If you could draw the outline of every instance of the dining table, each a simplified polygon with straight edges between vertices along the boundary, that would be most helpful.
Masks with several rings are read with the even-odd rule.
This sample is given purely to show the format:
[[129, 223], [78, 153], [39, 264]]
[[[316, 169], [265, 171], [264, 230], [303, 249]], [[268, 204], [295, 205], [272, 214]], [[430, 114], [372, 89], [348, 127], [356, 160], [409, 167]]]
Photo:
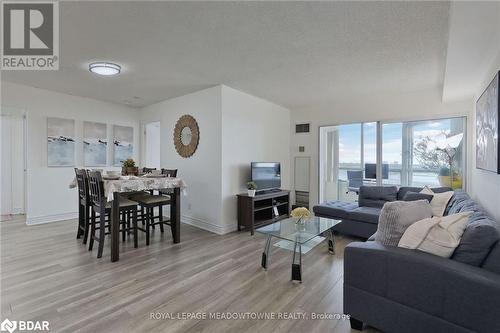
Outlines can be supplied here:
[[[103, 176], [103, 181], [104, 193], [108, 202], [111, 202], [110, 223], [110, 228], [111, 262], [115, 262], [119, 261], [119, 234], [120, 228], [119, 199], [120, 195], [127, 193], [139, 191], [146, 191], [171, 189], [170, 198], [170, 221], [172, 229], [173, 239], [173, 243], [180, 243], [180, 216], [181, 192], [186, 193], [187, 184], [180, 178], [159, 176], [151, 177], [145, 176], [120, 176], [113, 179]], [[76, 177], [69, 185], [70, 188], [76, 188]]]

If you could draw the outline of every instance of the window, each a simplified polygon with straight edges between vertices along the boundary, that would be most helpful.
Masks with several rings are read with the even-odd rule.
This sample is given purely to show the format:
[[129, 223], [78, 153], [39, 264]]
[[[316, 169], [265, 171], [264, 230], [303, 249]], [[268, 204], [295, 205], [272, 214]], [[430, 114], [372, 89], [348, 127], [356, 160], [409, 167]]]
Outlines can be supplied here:
[[410, 186], [446, 186], [459, 189], [463, 187], [465, 133], [465, 117], [458, 118], [383, 124], [382, 141], [383, 163], [389, 165], [389, 178], [383, 180], [383, 184], [392, 184]]
[[358, 196], [359, 187], [363, 185], [376, 185], [377, 143], [377, 122], [371, 122], [369, 123], [359, 123], [324, 127], [320, 128], [320, 162], [321, 174], [320, 185], [322, 196], [325, 200], [333, 200], [356, 201]]
[[398, 185], [403, 184], [402, 179], [402, 164], [403, 159], [402, 152], [402, 123], [392, 123], [390, 124], [383, 124], [382, 129], [382, 164], [388, 168], [388, 174], [382, 180], [383, 184], [387, 184]]
[[[376, 184], [406, 186], [447, 186], [455, 189], [464, 187], [466, 134], [466, 117], [457, 117], [447, 119], [386, 123], [370, 122], [320, 127], [320, 200], [339, 200], [356, 201], [359, 186]], [[380, 165], [377, 165], [377, 153], [379, 147], [382, 153]], [[380, 123], [380, 139], [378, 132]]]
[[338, 156], [339, 162], [339, 179], [346, 181], [348, 178], [347, 171], [352, 170], [362, 170], [361, 143], [361, 124], [350, 124], [338, 126], [339, 138], [338, 148], [339, 150]]

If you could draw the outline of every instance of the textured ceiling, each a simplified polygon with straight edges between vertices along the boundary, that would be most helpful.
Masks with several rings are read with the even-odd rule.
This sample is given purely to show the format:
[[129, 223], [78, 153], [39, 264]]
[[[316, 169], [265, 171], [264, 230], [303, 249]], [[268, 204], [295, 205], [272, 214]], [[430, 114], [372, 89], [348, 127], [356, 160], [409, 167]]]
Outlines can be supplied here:
[[495, 56], [500, 53], [500, 2], [453, 2], [451, 8], [449, 40], [446, 63], [446, 72], [444, 81], [443, 98], [444, 102], [476, 97], [478, 85], [485, 77], [491, 80], [496, 73], [489, 72]]
[[[60, 71], [43, 71], [2, 72], [2, 80], [139, 107], [219, 84], [224, 84], [293, 109], [302, 108], [314, 109], [338, 98], [353, 98], [369, 94], [406, 92], [433, 88], [442, 89], [447, 44], [449, 3], [443, 2], [220, 2], [99, 2], [60, 2]], [[123, 73], [116, 77], [97, 77], [87, 71], [88, 62], [105, 59], [123, 65]]]

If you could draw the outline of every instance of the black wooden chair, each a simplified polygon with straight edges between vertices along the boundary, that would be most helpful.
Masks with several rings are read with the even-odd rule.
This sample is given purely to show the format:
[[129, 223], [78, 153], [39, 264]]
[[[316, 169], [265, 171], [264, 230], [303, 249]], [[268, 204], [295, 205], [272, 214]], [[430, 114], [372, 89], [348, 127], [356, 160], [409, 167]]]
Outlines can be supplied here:
[[161, 171], [162, 174], [167, 176], [168, 177], [177, 177], [177, 171], [179, 170], [175, 169], [166, 169], [162, 168]]
[[[162, 167], [162, 174], [167, 176], [168, 177], [177, 177], [177, 175], [178, 169], [163, 169]], [[174, 190], [170, 189], [160, 189], [159, 192], [160, 195], [163, 195], [168, 196], [172, 194]]]
[[[170, 219], [166, 219], [163, 215], [163, 206], [170, 204], [170, 198], [166, 196], [160, 195], [154, 195], [143, 193], [131, 197], [131, 199], [137, 202], [141, 208], [141, 217], [142, 221], [145, 226], [145, 229], [137, 228], [140, 230], [145, 231], [146, 235], [146, 245], [149, 245], [150, 241], [150, 234], [152, 228], [153, 230], [155, 225], [159, 225], [160, 230], [163, 234], [164, 230], [164, 225], [170, 225]], [[158, 208], [159, 213], [157, 217], [154, 214], [154, 208]]]
[[142, 173], [145, 174], [151, 173], [153, 171], [157, 169], [155, 168], [151, 168], [143, 167], [142, 169]]
[[[111, 209], [111, 202], [108, 202], [104, 194], [104, 188], [101, 173], [97, 171], [87, 171], [87, 177], [88, 181], [91, 207], [90, 235], [89, 250], [92, 250], [94, 241], [99, 242], [98, 249], [97, 258], [101, 258], [103, 250], [106, 231], [106, 215], [110, 215]], [[125, 240], [126, 234], [132, 230], [134, 239], [134, 247], [138, 248], [137, 221], [137, 202], [125, 198], [121, 196], [120, 197], [119, 209], [121, 218], [120, 223], [122, 235], [122, 240]], [[96, 218], [98, 213], [99, 220], [99, 226], [97, 226]], [[130, 219], [132, 219], [133, 227], [130, 229]], [[100, 231], [96, 237], [96, 231]]]
[[83, 244], [86, 244], [88, 237], [90, 225], [90, 209], [91, 207], [89, 191], [87, 179], [87, 174], [85, 169], [81, 169], [75, 168], [75, 172], [78, 190], [78, 220], [77, 239], [80, 239], [83, 235]]
[[[163, 215], [163, 207], [170, 204], [170, 196], [163, 194], [169, 189], [159, 190], [159, 195], [148, 194], [146, 193], [132, 195], [130, 198], [138, 203], [141, 208], [141, 216], [142, 224], [145, 225], [146, 239], [146, 245], [149, 245], [150, 241], [150, 233], [151, 229], [155, 229], [155, 225], [159, 225], [161, 232], [164, 233], [164, 225], [168, 225], [172, 227], [170, 223], [170, 219], [166, 219]], [[177, 170], [162, 169], [162, 174], [166, 175], [169, 177], [176, 177], [177, 173]], [[154, 216], [154, 209], [158, 207], [158, 215]], [[139, 230], [143, 230], [140, 227]]]

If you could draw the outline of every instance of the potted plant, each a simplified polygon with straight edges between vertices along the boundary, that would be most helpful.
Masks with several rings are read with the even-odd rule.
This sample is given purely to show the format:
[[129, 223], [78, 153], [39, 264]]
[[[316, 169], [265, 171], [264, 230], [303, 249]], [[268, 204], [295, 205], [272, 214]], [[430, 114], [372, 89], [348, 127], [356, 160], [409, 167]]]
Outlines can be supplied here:
[[462, 180], [459, 174], [455, 171], [451, 171], [449, 167], [442, 167], [439, 172], [438, 178], [439, 180], [440, 185], [443, 186], [449, 187], [454, 189], [463, 187], [462, 186]]
[[247, 181], [248, 196], [251, 197], [255, 197], [255, 195], [257, 187], [256, 183], [252, 181], [248, 182]]
[[124, 160], [122, 163], [122, 174], [125, 175], [138, 175], [138, 167], [135, 166], [135, 161], [132, 159], [131, 158]]
[[462, 179], [455, 165], [455, 156], [459, 150], [459, 146], [461, 141], [461, 136], [453, 146], [446, 143], [446, 140], [455, 138], [460, 135], [451, 136], [443, 131], [442, 136], [446, 137], [445, 144], [439, 145], [435, 138], [428, 136], [421, 139], [414, 147], [414, 155], [424, 169], [429, 170], [438, 170], [438, 180], [441, 186], [446, 186], [455, 189], [462, 187]]

